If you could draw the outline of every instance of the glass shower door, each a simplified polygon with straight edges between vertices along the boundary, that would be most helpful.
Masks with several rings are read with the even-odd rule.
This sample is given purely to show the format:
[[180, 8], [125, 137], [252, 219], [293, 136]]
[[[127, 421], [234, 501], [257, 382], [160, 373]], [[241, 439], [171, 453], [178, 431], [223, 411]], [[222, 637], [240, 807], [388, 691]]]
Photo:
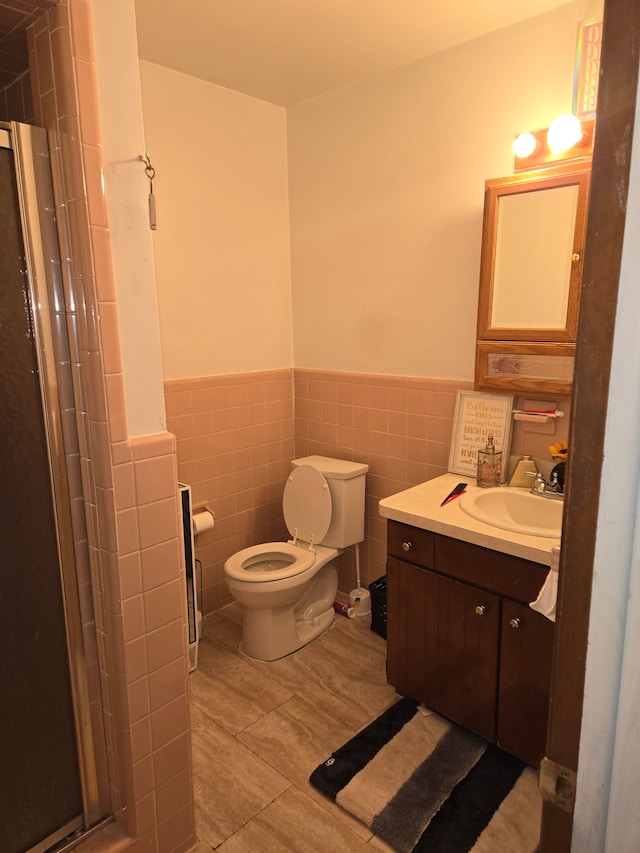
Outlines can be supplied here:
[[60, 550], [49, 447], [38, 358], [37, 339], [27, 273], [13, 152], [0, 146], [0, 438], [0, 644], [0, 849], [4, 853], [43, 850], [83, 825], [83, 795], [70, 673], [64, 598], [62, 590]]

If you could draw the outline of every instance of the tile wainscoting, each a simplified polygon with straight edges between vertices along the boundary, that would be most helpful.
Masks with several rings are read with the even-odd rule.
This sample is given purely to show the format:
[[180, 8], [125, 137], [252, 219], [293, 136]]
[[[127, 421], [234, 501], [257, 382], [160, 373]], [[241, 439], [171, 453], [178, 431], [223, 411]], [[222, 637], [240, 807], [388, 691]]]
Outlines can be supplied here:
[[254, 543], [280, 540], [286, 535], [281, 506], [282, 492], [294, 453], [292, 372], [286, 369], [256, 373], [218, 376], [165, 382], [165, 398], [168, 430], [177, 437], [178, 480], [191, 486], [194, 509], [207, 502], [216, 515], [214, 529], [196, 537], [196, 555], [202, 565], [202, 573], [198, 572], [200, 598], [205, 612], [212, 612], [232, 600], [224, 583], [223, 564], [229, 555]]
[[[457, 390], [470, 390], [471, 382], [313, 370], [301, 368], [170, 381], [165, 383], [168, 430], [177, 436], [178, 479], [192, 486], [194, 505], [208, 502], [216, 514], [216, 526], [196, 541], [196, 554], [202, 565], [201, 589], [204, 612], [209, 613], [232, 601], [224, 583], [223, 566], [225, 559], [240, 548], [287, 536], [281, 509], [282, 490], [293, 457], [317, 454], [364, 462], [370, 466], [367, 482], [365, 540], [360, 547], [361, 582], [365, 585], [385, 573], [386, 542], [385, 525], [378, 512], [379, 499], [446, 472]], [[346, 593], [355, 586], [355, 561], [352, 548], [339, 559], [340, 589]]]

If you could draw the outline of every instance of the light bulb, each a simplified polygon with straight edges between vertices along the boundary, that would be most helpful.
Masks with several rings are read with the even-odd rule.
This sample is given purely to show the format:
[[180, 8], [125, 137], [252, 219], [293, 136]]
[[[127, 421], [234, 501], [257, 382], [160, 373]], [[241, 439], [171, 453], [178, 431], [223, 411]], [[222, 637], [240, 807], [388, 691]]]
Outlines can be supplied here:
[[533, 134], [526, 132], [518, 135], [513, 144], [513, 152], [516, 157], [521, 158], [525, 158], [534, 153], [537, 147], [537, 142]]
[[555, 119], [550, 125], [547, 136], [547, 141], [550, 149], [557, 155], [566, 151], [581, 141], [583, 136], [581, 124], [579, 120], [576, 116], [569, 114], [564, 114]]

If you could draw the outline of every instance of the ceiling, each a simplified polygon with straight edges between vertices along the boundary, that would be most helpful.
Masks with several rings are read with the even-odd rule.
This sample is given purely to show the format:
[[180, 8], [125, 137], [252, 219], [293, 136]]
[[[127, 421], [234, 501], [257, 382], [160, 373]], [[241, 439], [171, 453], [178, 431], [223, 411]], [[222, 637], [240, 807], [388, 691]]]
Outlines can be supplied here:
[[28, 57], [27, 44], [25, 32], [27, 28], [39, 18], [45, 10], [51, 8], [59, 0], [0, 0], [0, 89], [10, 84], [28, 68]]
[[279, 105], [290, 106], [323, 93], [374, 76], [484, 34], [567, 4], [567, 0], [455, 0], [256, 0], [135, 0], [138, 34], [139, 55], [143, 59]]

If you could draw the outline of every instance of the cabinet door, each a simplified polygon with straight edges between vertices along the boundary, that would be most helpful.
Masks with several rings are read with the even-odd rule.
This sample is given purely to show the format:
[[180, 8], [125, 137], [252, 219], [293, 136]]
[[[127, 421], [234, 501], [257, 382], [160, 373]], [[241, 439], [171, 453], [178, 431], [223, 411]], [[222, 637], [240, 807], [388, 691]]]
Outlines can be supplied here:
[[524, 605], [504, 599], [503, 603], [499, 686], [497, 742], [501, 747], [537, 767], [544, 755], [548, 717], [550, 683], [553, 643], [554, 624], [543, 616]]
[[430, 708], [490, 740], [495, 740], [498, 644], [501, 601], [499, 597], [390, 557], [388, 563], [387, 641], [388, 645], [388, 681], [402, 694], [421, 701]]

